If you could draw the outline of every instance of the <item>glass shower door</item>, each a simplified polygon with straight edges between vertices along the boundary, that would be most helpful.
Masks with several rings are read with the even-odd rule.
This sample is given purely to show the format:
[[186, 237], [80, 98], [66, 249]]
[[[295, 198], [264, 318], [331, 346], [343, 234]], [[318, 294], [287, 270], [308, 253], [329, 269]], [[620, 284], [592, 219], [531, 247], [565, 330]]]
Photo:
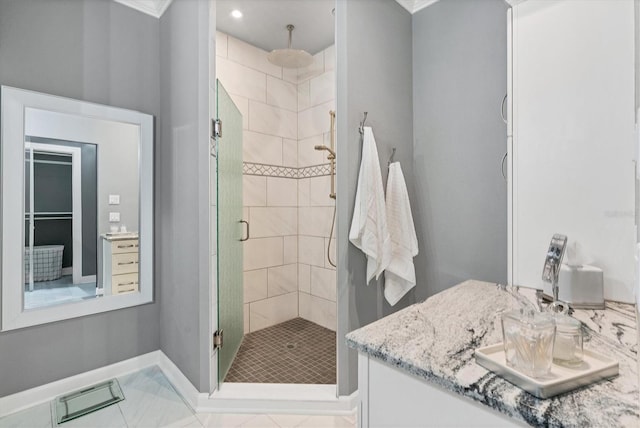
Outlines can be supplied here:
[[218, 79], [216, 83], [217, 118], [220, 124], [216, 140], [217, 153], [216, 157], [217, 187], [217, 248], [218, 330], [223, 332], [223, 345], [218, 352], [218, 386], [222, 384], [229, 370], [242, 341], [244, 332], [243, 299], [243, 249], [241, 240], [245, 232], [241, 223], [243, 212], [242, 171], [242, 115]]

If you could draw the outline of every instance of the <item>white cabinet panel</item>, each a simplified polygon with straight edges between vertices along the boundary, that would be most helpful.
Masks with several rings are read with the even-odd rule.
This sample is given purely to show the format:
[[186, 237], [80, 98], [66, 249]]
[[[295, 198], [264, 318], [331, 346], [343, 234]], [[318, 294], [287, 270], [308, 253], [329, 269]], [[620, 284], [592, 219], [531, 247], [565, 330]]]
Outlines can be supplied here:
[[507, 12], [507, 90], [506, 107], [507, 131], [507, 136], [510, 137], [513, 135], [513, 115], [512, 111], [513, 99], [513, 75], [512, 71], [513, 57], [512, 53], [513, 49], [513, 27], [512, 23], [513, 21], [513, 13], [511, 7]]
[[360, 420], [362, 427], [390, 428], [417, 427], [429, 428], [462, 427], [472, 428], [477, 427], [497, 428], [504, 427], [519, 427], [527, 425], [501, 414], [483, 405], [435, 386], [395, 368], [361, 354], [359, 354], [359, 387], [362, 404]]
[[555, 233], [568, 234], [570, 246], [577, 243], [578, 260], [604, 269], [605, 298], [633, 302], [635, 228], [634, 223], [634, 148], [635, 134], [634, 7], [633, 0], [560, 0], [556, 1], [530, 0], [513, 7], [513, 181], [512, 185], [513, 257], [513, 283], [542, 288], [541, 269], [550, 238]]

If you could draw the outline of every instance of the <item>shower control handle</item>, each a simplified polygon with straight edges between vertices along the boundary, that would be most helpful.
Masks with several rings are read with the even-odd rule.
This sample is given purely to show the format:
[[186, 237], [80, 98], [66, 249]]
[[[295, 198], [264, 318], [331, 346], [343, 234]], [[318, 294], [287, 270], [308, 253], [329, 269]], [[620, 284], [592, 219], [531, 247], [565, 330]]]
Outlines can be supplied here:
[[246, 225], [246, 237], [240, 239], [241, 242], [247, 241], [250, 237], [250, 229], [249, 222], [244, 220], [240, 220], [239, 223], [247, 224]]

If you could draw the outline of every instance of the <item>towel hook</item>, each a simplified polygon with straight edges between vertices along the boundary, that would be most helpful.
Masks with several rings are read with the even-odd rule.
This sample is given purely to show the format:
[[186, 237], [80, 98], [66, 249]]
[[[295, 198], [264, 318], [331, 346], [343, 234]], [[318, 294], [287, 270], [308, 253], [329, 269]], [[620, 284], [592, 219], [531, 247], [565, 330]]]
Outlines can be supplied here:
[[364, 128], [366, 120], [367, 120], [368, 112], [367, 113], [365, 110], [363, 119], [360, 123], [359, 131], [362, 136], [364, 133]]
[[390, 167], [391, 163], [395, 162], [394, 161], [394, 157], [396, 152], [396, 147], [392, 148], [392, 153], [389, 159], [388, 163], [388, 167]]

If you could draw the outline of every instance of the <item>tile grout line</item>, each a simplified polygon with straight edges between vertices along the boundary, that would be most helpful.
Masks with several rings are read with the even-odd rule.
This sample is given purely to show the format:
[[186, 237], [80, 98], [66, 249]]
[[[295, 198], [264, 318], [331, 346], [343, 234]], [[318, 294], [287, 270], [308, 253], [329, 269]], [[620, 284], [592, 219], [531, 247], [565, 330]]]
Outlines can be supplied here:
[[129, 426], [129, 424], [125, 415], [119, 403], [115, 404], [117, 405], [119, 411], [122, 416], [123, 421], [125, 422], [125, 426], [128, 428]]
[[256, 68], [237, 61], [238, 60], [230, 59], [227, 55], [227, 57], [216, 55], [216, 60], [219, 58], [227, 61], [239, 66], [249, 69], [249, 70], [263, 74], [266, 76], [270, 76], [274, 78], [277, 78], [289, 83], [294, 83], [287, 80], [286, 80], [282, 77], [276, 76], [269, 72], [266, 72]]
[[49, 405], [50, 423], [52, 428], [54, 428], [57, 426], [57, 422], [55, 418], [55, 414], [53, 406], [53, 404], [50, 400]]

